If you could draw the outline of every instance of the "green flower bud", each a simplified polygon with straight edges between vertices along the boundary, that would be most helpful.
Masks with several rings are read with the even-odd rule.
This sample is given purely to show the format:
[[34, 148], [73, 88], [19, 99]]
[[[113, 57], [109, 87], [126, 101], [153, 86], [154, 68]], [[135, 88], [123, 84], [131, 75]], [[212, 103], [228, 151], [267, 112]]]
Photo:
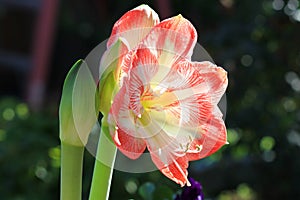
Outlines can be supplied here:
[[89, 135], [98, 118], [98, 104], [96, 99], [98, 99], [98, 93], [95, 81], [87, 65], [83, 60], [78, 60], [73, 66], [69, 72], [65, 80], [63, 88], [59, 111], [60, 132], [60, 136], [61, 142], [72, 145], [77, 146], [82, 146], [86, 145]]

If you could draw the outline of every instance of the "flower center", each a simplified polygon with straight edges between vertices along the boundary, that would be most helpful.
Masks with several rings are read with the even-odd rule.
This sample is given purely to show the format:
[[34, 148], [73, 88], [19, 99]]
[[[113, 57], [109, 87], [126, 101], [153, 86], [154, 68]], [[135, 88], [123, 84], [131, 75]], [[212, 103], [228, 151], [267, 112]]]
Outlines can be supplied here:
[[148, 110], [152, 110], [153, 109], [159, 111], [163, 111], [166, 107], [175, 102], [179, 100], [178, 99], [172, 92], [165, 92], [161, 93], [157, 92], [153, 94], [152, 95], [149, 99], [148, 95], [147, 98], [144, 98], [144, 95], [141, 99], [141, 103], [144, 109]]
[[[142, 133], [142, 138], [147, 139], [149, 144], [152, 144], [152, 150], [158, 152], [159, 155], [165, 153], [159, 153], [167, 150], [172, 152], [175, 157], [179, 157], [183, 156], [187, 153], [199, 153], [202, 149], [202, 145], [193, 146], [192, 144], [195, 139], [200, 137], [198, 127], [193, 127], [181, 126], [180, 120], [182, 112], [180, 106], [180, 100], [175, 94], [175, 93], [164, 90], [161, 90], [156, 92], [150, 89], [146, 91], [141, 95], [140, 100], [141, 111], [139, 115], [135, 115], [135, 123], [136, 125]], [[167, 158], [165, 163], [171, 162]]]

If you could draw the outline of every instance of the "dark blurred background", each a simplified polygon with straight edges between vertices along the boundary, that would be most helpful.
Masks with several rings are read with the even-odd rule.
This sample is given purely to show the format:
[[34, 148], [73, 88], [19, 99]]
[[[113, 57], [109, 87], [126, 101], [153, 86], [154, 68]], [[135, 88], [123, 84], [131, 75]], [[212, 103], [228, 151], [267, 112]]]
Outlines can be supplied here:
[[[229, 82], [227, 93], [227, 111], [226, 120], [229, 144], [223, 147], [221, 151], [203, 160], [192, 162], [189, 169], [191, 176], [202, 183], [206, 199], [226, 200], [283, 199], [300, 199], [300, 39], [300, 11], [299, 0], [181, 0], [150, 1], [130, 0], [124, 1], [90, 0], [0, 0], [0, 199], [9, 200], [50, 200], [59, 198], [59, 184], [60, 150], [58, 135], [58, 108], [63, 81], [69, 69], [76, 60], [83, 58], [97, 45], [108, 37], [115, 21], [127, 11], [143, 3], [150, 5], [163, 19], [180, 13], [194, 24], [198, 32], [198, 41], [210, 54], [216, 63], [228, 70]], [[113, 181], [110, 199], [143, 199], [150, 200], [171, 199], [181, 188], [157, 172], [141, 174], [133, 174], [115, 171]], [[87, 199], [93, 167], [93, 157], [86, 153], [84, 170], [83, 199]]]

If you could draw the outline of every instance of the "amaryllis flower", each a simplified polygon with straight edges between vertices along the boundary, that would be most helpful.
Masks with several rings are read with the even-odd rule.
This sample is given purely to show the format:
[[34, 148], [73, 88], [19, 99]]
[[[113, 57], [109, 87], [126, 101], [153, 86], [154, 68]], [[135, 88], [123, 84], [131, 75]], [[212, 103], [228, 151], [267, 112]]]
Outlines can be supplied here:
[[[102, 60], [103, 65], [114, 51], [119, 53], [116, 64], [117, 66], [112, 68], [117, 89], [114, 90], [107, 120], [112, 138], [120, 151], [131, 159], [137, 159], [147, 148], [154, 163], [163, 174], [182, 186], [190, 184], [187, 175], [188, 162], [206, 157], [213, 153], [226, 143], [226, 130], [221, 113], [217, 105], [227, 86], [227, 73], [221, 68], [210, 62], [192, 62], [191, 57], [197, 38], [197, 32], [191, 23], [180, 15], [164, 20], [160, 22], [157, 14], [149, 6], [143, 5], [128, 12], [119, 19], [115, 24], [107, 44], [108, 49]], [[104, 111], [107, 106], [103, 106]]]

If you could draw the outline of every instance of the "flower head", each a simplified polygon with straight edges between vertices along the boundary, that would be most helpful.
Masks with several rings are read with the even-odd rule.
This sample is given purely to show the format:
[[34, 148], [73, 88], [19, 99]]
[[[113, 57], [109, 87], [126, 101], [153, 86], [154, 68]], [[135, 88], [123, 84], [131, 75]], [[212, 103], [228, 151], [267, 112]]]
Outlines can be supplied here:
[[[180, 15], [164, 20], [160, 22], [156, 13], [148, 6], [142, 5], [126, 13], [116, 22], [107, 45], [109, 52], [118, 41], [122, 40], [124, 47], [113, 70], [117, 89], [113, 96], [107, 119], [110, 129], [110, 133], [115, 143], [121, 152], [130, 158], [135, 159], [139, 157], [147, 147], [154, 163], [162, 173], [182, 186], [190, 184], [187, 175], [188, 161], [201, 159], [213, 153], [226, 143], [226, 130], [222, 116], [217, 104], [227, 88], [227, 73], [221, 68], [210, 62], [192, 62], [191, 57], [197, 38], [197, 32], [191, 23]], [[103, 56], [102, 63], [104, 63], [107, 57]]]

